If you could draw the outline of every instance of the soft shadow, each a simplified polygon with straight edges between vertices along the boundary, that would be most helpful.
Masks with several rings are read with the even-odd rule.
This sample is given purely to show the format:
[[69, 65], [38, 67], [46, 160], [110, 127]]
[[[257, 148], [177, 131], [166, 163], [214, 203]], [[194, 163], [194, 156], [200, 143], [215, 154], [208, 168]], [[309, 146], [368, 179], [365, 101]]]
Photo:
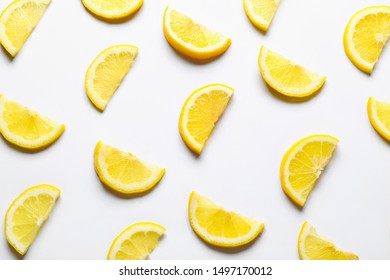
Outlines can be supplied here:
[[14, 57], [2, 46], [1, 45], [2, 52], [7, 56], [10, 61], [13, 61]]
[[371, 124], [372, 129], [374, 130], [377, 135], [379, 135], [383, 142], [389, 146], [390, 146], [390, 142], [389, 142], [390, 140], [387, 139], [383, 136], [377, 131], [376, 130]]
[[130, 20], [138, 14], [141, 10], [143, 6], [143, 5], [136, 11], [129, 15], [123, 18], [117, 19], [108, 19], [101, 16], [97, 15], [93, 13], [89, 10], [83, 5], [84, 9], [91, 15], [95, 18], [101, 21], [105, 22], [109, 24], [120, 24], [126, 22]]
[[22, 255], [18, 252], [8, 243], [8, 246], [11, 252], [17, 260], [22, 260], [24, 259], [24, 255]]

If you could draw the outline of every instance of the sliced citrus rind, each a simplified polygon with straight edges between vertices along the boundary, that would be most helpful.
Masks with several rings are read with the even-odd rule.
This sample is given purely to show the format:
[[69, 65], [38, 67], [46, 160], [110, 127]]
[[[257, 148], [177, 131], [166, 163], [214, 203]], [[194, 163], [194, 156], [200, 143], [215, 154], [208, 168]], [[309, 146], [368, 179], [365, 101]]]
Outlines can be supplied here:
[[29, 248], [32, 244], [38, 234], [40, 229], [49, 217], [54, 207], [56, 201], [60, 195], [60, 190], [50, 185], [43, 184], [29, 188], [22, 193], [12, 202], [7, 211], [5, 218], [4, 230], [6, 238], [10, 245], [21, 255], [25, 255]]
[[16, 56], [23, 46], [25, 42], [31, 34], [39, 22], [44, 13], [51, 2], [51, 0], [16, 0], [7, 6], [0, 16], [0, 42], [7, 51], [12, 57]]
[[216, 123], [220, 119], [228, 104], [234, 91], [232, 88], [222, 84], [211, 84], [195, 90], [187, 99], [182, 108], [179, 121], [179, 131], [182, 138], [185, 143], [195, 154], [199, 155], [202, 151], [208, 139], [212, 133]]
[[265, 33], [267, 31], [271, 23], [275, 13], [279, 5], [280, 0], [244, 0], [244, 9], [249, 19], [253, 25]]
[[324, 169], [328, 164], [333, 154], [339, 140], [329, 135], [319, 134], [316, 135], [312, 135], [302, 139], [296, 143], [287, 151], [282, 160], [280, 168], [280, 178], [282, 187], [284, 191], [291, 200], [301, 207], [305, 205], [307, 199]]
[[86, 72], [85, 81], [85, 88], [88, 97], [95, 107], [102, 111], [103, 111], [129, 71], [138, 53], [138, 48], [134, 46], [125, 44], [121, 45], [111, 46], [100, 53], [93, 61]]
[[158, 224], [150, 222], [140, 222], [131, 225], [123, 231], [116, 237], [112, 243], [107, 256], [107, 260], [143, 260], [147, 259], [150, 254], [157, 246], [160, 238], [162, 237], [166, 230], [164, 227]]
[[28, 108], [23, 106], [18, 103], [7, 99], [2, 95], [0, 95], [0, 132], [6, 140], [15, 145], [24, 149], [33, 150], [38, 150], [46, 147], [52, 144], [61, 136], [65, 129], [65, 125], [56, 122]]
[[345, 30], [343, 39], [345, 51], [348, 57], [355, 66], [364, 72], [369, 74], [372, 73], [373, 69], [379, 58], [383, 49], [387, 42], [390, 36], [390, 6], [372, 6], [361, 10], [351, 17]]
[[279, 93], [288, 97], [299, 98], [304, 98], [315, 94], [324, 84], [326, 80], [326, 77], [311, 71], [272, 51], [262, 46], [259, 55], [258, 62], [262, 76], [268, 85]]
[[390, 103], [378, 101], [374, 97], [370, 97], [368, 101], [367, 106], [368, 116], [371, 124], [378, 133], [380, 135], [385, 139], [390, 142]]
[[195, 233], [204, 241], [209, 244], [220, 247], [234, 248], [247, 244], [251, 242], [261, 235], [264, 229], [264, 224], [255, 220], [226, 210], [205, 197], [195, 192], [192, 192], [189, 199], [188, 206], [188, 215], [191, 226]]
[[224, 53], [229, 47], [231, 43], [231, 39], [217, 32], [211, 30], [202, 25], [196, 23], [189, 17], [173, 9], [168, 6], [164, 12], [163, 27], [164, 34], [167, 40], [174, 49], [188, 57], [199, 60], [207, 60], [218, 56]]
[[131, 153], [125, 152], [101, 142], [98, 142], [95, 148], [94, 155], [94, 163], [97, 174], [101, 181], [108, 187], [117, 192], [124, 194], [137, 194], [146, 192], [152, 189], [162, 178], [165, 173], [165, 169], [143, 162]]
[[100, 17], [108, 19], [121, 19], [125, 18], [134, 14], [143, 6], [144, 0], [123, 0], [119, 1], [101, 0], [82, 0], [83, 5], [92, 13]]
[[339, 249], [329, 240], [318, 235], [314, 227], [307, 222], [305, 222], [302, 226], [298, 239], [298, 252], [301, 260], [359, 260], [359, 257], [353, 253], [343, 251]]

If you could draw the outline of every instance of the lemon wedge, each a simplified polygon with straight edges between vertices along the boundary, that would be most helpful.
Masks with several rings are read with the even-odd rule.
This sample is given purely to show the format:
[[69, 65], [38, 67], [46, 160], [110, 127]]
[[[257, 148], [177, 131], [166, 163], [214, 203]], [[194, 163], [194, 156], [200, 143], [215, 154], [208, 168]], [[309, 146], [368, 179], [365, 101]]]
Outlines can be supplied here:
[[181, 137], [187, 146], [195, 153], [199, 155], [201, 153], [217, 122], [220, 119], [226, 108], [234, 91], [232, 88], [222, 84], [210, 84], [195, 91], [188, 97], [182, 108], [179, 121], [179, 129]]
[[0, 16], [0, 42], [12, 57], [15, 57], [21, 49], [28, 38], [37, 25], [47, 8], [51, 2], [51, 0], [15, 0], [4, 10]]
[[126, 194], [134, 194], [146, 192], [154, 187], [162, 178], [165, 173], [165, 169], [147, 164], [138, 159], [137, 157], [130, 153], [122, 151], [101, 142], [98, 142], [95, 148], [94, 155], [94, 159], [95, 169], [101, 181], [108, 187], [119, 193]]
[[194, 22], [191, 18], [169, 7], [167, 7], [164, 14], [163, 29], [165, 36], [170, 45], [179, 52], [191, 58], [201, 60], [211, 59], [224, 53], [229, 47], [231, 43], [231, 39], [218, 32], [209, 29], [204, 26]]
[[60, 194], [60, 190], [50, 185], [44, 184], [29, 188], [26, 190], [15, 199], [9, 207], [5, 217], [5, 232], [6, 238], [11, 246], [21, 255], [25, 255], [29, 248], [32, 244], [39, 232], [39, 231], [51, 213]]
[[379, 101], [372, 97], [370, 97], [368, 101], [367, 107], [368, 115], [370, 122], [374, 128], [382, 137], [388, 141], [390, 141], [390, 103], [384, 102]]
[[23, 106], [16, 102], [7, 99], [2, 95], [0, 95], [0, 131], [6, 140], [15, 145], [28, 150], [38, 150], [46, 147], [52, 144], [61, 136], [65, 129], [65, 125], [56, 122], [33, 111], [28, 108]]
[[279, 5], [280, 0], [243, 0], [245, 11], [249, 19], [253, 25], [265, 33], [267, 31], [271, 23], [275, 13]]
[[97, 56], [88, 68], [85, 78], [85, 87], [87, 95], [92, 103], [100, 110], [103, 111], [129, 71], [138, 53], [138, 48], [131, 45], [116, 45], [106, 49]]
[[213, 202], [205, 197], [195, 192], [192, 192], [189, 199], [188, 206], [188, 214], [190, 223], [193, 229], [198, 236], [207, 243], [221, 247], [238, 247], [249, 243], [261, 235], [264, 229], [264, 223], [262, 223], [247, 217], [226, 210], [222, 207], [218, 206]]
[[301, 98], [310, 96], [317, 92], [322, 87], [326, 80], [325, 76], [312, 72], [284, 57], [262, 46], [259, 55], [258, 62], [262, 76], [268, 85], [279, 93], [288, 97]]
[[162, 237], [166, 230], [164, 227], [158, 224], [150, 222], [140, 222], [132, 225], [127, 228], [118, 235], [113, 241], [108, 253], [107, 258], [109, 260], [143, 260], [147, 259], [150, 254], [157, 246], [161, 237]]
[[371, 73], [380, 56], [382, 51], [388, 40], [390, 35], [390, 6], [371, 6], [359, 11], [354, 15], [352, 17], [346, 27], [343, 40], [345, 52], [353, 64], [361, 70], [369, 74]]
[[302, 139], [292, 146], [286, 153], [283, 158], [280, 168], [280, 177], [283, 190], [298, 206], [303, 207], [307, 199], [314, 187], [321, 174], [331, 159], [338, 142], [337, 138], [327, 135], [313, 135]]
[[140, 9], [144, 2], [144, 0], [123, 0], [119, 1], [105, 0], [82, 0], [82, 2], [87, 9], [92, 13], [103, 18], [110, 19], [122, 19], [132, 15]]
[[305, 260], [357, 260], [360, 258], [358, 256], [352, 253], [346, 252], [340, 250], [330, 241], [318, 235], [314, 227], [307, 222], [305, 222], [302, 227], [298, 239], [298, 250], [300, 259]]

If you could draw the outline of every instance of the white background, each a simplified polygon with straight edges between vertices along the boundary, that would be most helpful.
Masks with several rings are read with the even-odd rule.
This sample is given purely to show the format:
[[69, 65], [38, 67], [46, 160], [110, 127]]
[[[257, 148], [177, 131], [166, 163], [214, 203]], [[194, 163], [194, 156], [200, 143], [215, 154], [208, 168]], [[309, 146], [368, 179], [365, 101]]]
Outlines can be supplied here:
[[[375, 133], [368, 120], [366, 110], [367, 98], [372, 95], [380, 100], [390, 101], [389, 82], [390, 52], [385, 50], [372, 75], [363, 74], [350, 62], [344, 52], [342, 38], [345, 26], [354, 13], [369, 5], [390, 4], [390, 1], [283, 0], [266, 35], [255, 29], [247, 18], [240, 0], [187, 1], [173, 0], [146, 0], [140, 11], [129, 21], [119, 24], [111, 24], [98, 20], [85, 10], [80, 0], [53, 0], [38, 26], [15, 59], [11, 60], [0, 50], [0, 93], [67, 125], [65, 133], [55, 144], [42, 152], [31, 154], [15, 150], [0, 138], [0, 218], [4, 216], [12, 200], [26, 188], [42, 183], [55, 185], [62, 190], [62, 195], [50, 217], [24, 259], [104, 259], [114, 237], [130, 224], [139, 221], [153, 221], [166, 226], [167, 233], [149, 259], [297, 259], [297, 236], [305, 219], [315, 226], [320, 234], [334, 241], [342, 249], [353, 251], [363, 259], [390, 259], [390, 146]], [[265, 222], [265, 231], [257, 241], [243, 251], [217, 250], [206, 245], [192, 231], [187, 219], [187, 199], [193, 189], [226, 208]], [[279, 165], [284, 152], [299, 139], [314, 133], [327, 133], [339, 138], [340, 142], [335, 155], [321, 178], [303, 210], [294, 206], [282, 191], [279, 179]], [[96, 175], [93, 166], [93, 148], [99, 140], [133, 153], [145, 161], [166, 167], [167, 172], [160, 184], [150, 193], [141, 198], [121, 199], [105, 189]], [[192, 91], [209, 83], [224, 83], [236, 89], [231, 102], [200, 157], [195, 157], [182, 142], [177, 127], [181, 106]], [[257, 64], [258, 51], [262, 44], [315, 71], [327, 75], [327, 82], [318, 95], [305, 103], [289, 103], [273, 95], [262, 80]], [[233, 42], [226, 53], [214, 61], [204, 64], [188, 61], [176, 53], [165, 40], [162, 30], [162, 15], [167, 4], [209, 27], [230, 36]], [[128, 42], [139, 47], [139, 55], [128, 75], [103, 113], [98, 112], [90, 103], [84, 91], [83, 83], [86, 70], [95, 56], [107, 46]], [[3, 235], [3, 224], [0, 223], [0, 259], [15, 259]], [[0, 10], [4, 9], [11, 1], [0, 1]]]

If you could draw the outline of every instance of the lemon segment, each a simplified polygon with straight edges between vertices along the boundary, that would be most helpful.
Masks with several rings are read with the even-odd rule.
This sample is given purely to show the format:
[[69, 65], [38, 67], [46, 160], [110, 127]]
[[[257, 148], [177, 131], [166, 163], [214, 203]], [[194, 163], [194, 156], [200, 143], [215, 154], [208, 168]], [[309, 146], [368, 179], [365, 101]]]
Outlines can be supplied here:
[[6, 140], [13, 144], [25, 149], [32, 150], [40, 149], [48, 146], [55, 142], [60, 137], [64, 131], [66, 125], [60, 124], [25, 107], [16, 102], [8, 100], [2, 95], [0, 95], [0, 131]]
[[88, 68], [85, 78], [85, 87], [87, 95], [92, 103], [100, 110], [103, 111], [129, 71], [138, 53], [138, 48], [131, 45], [116, 45], [106, 49], [97, 56]]
[[205, 197], [195, 192], [192, 192], [189, 199], [188, 208], [188, 214], [190, 223], [193, 229], [198, 236], [207, 243], [221, 247], [238, 247], [251, 242], [258, 237], [264, 231], [264, 223], [262, 223], [247, 217], [226, 210]]
[[16, 251], [22, 255], [25, 255], [29, 248], [32, 244], [38, 234], [40, 229], [48, 218], [52, 211], [56, 202], [60, 195], [60, 190], [50, 185], [43, 184], [34, 187], [28, 188], [14, 200], [8, 209], [5, 218], [5, 235], [8, 242]]
[[298, 206], [303, 207], [307, 199], [314, 187], [321, 174], [329, 162], [332, 157], [338, 141], [336, 138], [328, 135], [312, 135], [300, 140], [289, 149], [284, 156], [280, 168], [280, 177], [283, 190]]
[[279, 5], [280, 0], [243, 0], [244, 6], [245, 11], [249, 19], [253, 25], [265, 33], [267, 31], [271, 23], [275, 13]]
[[158, 224], [150, 222], [139, 222], [141, 223], [136, 223], [130, 226], [120, 233], [113, 241], [108, 253], [107, 258], [109, 260], [143, 260], [147, 259], [150, 254], [157, 246], [161, 237], [162, 237], [166, 230], [164, 227]]
[[298, 239], [298, 249], [299, 255], [301, 260], [357, 260], [360, 258], [358, 256], [352, 253], [346, 252], [340, 250], [329, 240], [318, 235], [318, 234], [313, 226], [307, 222], [305, 222], [302, 227]]
[[122, 194], [134, 194], [146, 192], [155, 186], [162, 178], [165, 173], [165, 169], [144, 163], [131, 153], [125, 152], [101, 142], [98, 142], [95, 148], [94, 155], [94, 159], [95, 169], [100, 180], [108, 187]]
[[25, 42], [31, 34], [37, 25], [47, 8], [51, 2], [51, 0], [16, 0], [11, 3], [2, 13], [0, 16], [0, 41], [3, 46], [12, 57], [15, 57], [21, 49]]
[[231, 43], [231, 39], [218, 32], [211, 30], [200, 24], [196, 23], [189, 17], [169, 7], [167, 7], [164, 13], [163, 27], [164, 35], [171, 46], [179, 52], [191, 58], [201, 60], [211, 59], [224, 53], [229, 47]]
[[308, 97], [317, 92], [324, 84], [326, 80], [325, 76], [312, 72], [284, 57], [262, 46], [259, 55], [258, 62], [262, 76], [268, 85], [275, 90], [283, 95], [297, 98]]
[[372, 71], [380, 56], [382, 51], [388, 40], [390, 35], [390, 6], [371, 6], [359, 11], [351, 18], [346, 27], [343, 40], [345, 52], [353, 64], [362, 71], [370, 74]]
[[390, 103], [385, 102], [381, 102], [372, 97], [370, 97], [368, 101], [367, 107], [368, 115], [370, 122], [374, 128], [382, 137], [388, 141], [390, 141]]
[[119, 1], [103, 0], [82, 0], [83, 5], [92, 13], [98, 16], [108, 19], [122, 19], [136, 13], [140, 9], [144, 2], [144, 0], [123, 0]]
[[210, 84], [195, 91], [188, 97], [182, 108], [179, 121], [179, 129], [181, 137], [187, 146], [195, 153], [199, 155], [202, 151], [216, 124], [224, 112], [229, 102], [234, 91], [232, 88], [222, 84]]

